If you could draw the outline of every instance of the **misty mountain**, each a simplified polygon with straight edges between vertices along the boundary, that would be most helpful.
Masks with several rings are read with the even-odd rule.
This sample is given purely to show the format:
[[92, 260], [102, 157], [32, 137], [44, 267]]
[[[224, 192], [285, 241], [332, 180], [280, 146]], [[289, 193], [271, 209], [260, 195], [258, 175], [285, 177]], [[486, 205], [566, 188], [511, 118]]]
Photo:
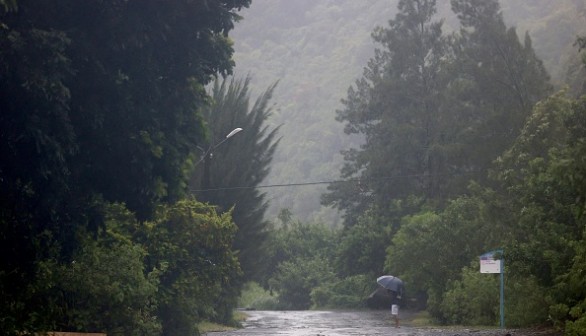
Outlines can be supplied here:
[[[371, 33], [376, 26], [384, 26], [395, 16], [398, 0], [367, 0], [363, 1], [341, 0], [254, 0], [250, 8], [242, 12], [243, 19], [237, 25], [231, 36], [234, 41], [235, 76], [252, 76], [251, 91], [254, 98], [269, 86], [278, 81], [274, 95], [275, 111], [268, 122], [274, 126], [281, 125], [280, 134], [282, 139], [274, 157], [271, 173], [264, 183], [269, 201], [268, 219], [275, 219], [280, 209], [287, 208], [298, 218], [304, 221], [319, 221], [334, 225], [340, 218], [335, 210], [320, 206], [320, 197], [329, 182], [337, 180], [342, 163], [340, 150], [359, 145], [361, 140], [343, 134], [343, 125], [335, 120], [335, 111], [341, 107], [340, 100], [345, 97], [346, 91], [362, 73], [364, 67], [372, 56], [376, 47], [371, 38]], [[507, 0], [500, 2], [508, 25], [516, 26], [518, 35], [522, 38], [527, 31], [532, 38], [534, 48], [557, 85], [563, 85], [568, 67], [578, 54], [573, 45], [577, 35], [584, 32], [584, 18], [580, 16], [585, 6], [584, 0], [535, 0], [529, 1]], [[448, 1], [438, 1], [438, 16], [445, 19], [444, 31], [457, 31], [457, 20], [451, 10]]]

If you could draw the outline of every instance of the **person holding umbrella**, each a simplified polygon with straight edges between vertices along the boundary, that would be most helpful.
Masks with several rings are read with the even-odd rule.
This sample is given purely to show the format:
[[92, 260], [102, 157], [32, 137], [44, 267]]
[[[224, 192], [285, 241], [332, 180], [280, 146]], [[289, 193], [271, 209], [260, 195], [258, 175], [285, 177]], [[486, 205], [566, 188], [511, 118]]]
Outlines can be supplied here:
[[401, 299], [402, 299], [404, 287], [403, 281], [400, 279], [391, 275], [385, 275], [377, 278], [377, 283], [386, 289], [389, 293], [391, 297], [391, 314], [395, 324], [395, 328], [399, 328], [399, 308]]

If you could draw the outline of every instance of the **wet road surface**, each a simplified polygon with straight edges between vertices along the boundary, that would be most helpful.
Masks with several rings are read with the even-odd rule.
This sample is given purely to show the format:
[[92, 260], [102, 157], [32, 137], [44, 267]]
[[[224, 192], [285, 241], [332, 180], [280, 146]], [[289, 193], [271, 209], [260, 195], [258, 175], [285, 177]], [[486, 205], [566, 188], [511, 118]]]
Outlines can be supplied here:
[[412, 328], [407, 325], [403, 325], [396, 329], [391, 321], [390, 311], [382, 311], [264, 311], [247, 311], [248, 319], [242, 323], [244, 328], [235, 331], [206, 333], [205, 336], [220, 336], [281, 335], [304, 336], [327, 336], [374, 335], [403, 335], [407, 336], [442, 335], [453, 335], [453, 333], [446, 333], [442, 330], [422, 329]]

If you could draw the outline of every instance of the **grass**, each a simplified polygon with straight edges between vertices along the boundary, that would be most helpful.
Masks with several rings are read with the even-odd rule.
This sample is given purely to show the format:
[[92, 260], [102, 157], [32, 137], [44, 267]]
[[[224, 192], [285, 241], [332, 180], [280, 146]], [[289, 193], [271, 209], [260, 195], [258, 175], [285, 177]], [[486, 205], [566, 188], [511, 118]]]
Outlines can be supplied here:
[[462, 330], [487, 330], [498, 329], [498, 326], [480, 326], [476, 325], [472, 326], [462, 325], [441, 325], [436, 322], [427, 311], [420, 311], [405, 319], [406, 322], [409, 326], [417, 328], [438, 328], [455, 331]]
[[204, 321], [198, 324], [198, 330], [203, 334], [209, 332], [218, 332], [235, 330], [236, 328], [223, 325], [207, 321]]
[[[269, 302], [275, 298], [269, 293], [256, 283], [251, 282], [246, 284], [245, 285], [238, 303], [239, 306], [245, 308], [252, 308], [259, 309], [268, 308], [262, 302]], [[218, 332], [235, 330], [239, 328], [232, 326], [224, 325], [208, 321], [203, 321], [197, 325], [200, 333], [204, 334], [210, 332]], [[237, 309], [233, 314], [235, 325], [238, 325], [247, 318], [246, 313]]]
[[[229, 331], [239, 329], [235, 327], [223, 325], [208, 321], [204, 321], [198, 324], [198, 330], [203, 334], [210, 332], [218, 332]], [[234, 319], [237, 324], [245, 320], [247, 316], [244, 312], [238, 311], [234, 311]]]
[[434, 322], [430, 314], [426, 311], [422, 311], [415, 314], [410, 318], [408, 320], [410, 325], [414, 327], [427, 327], [434, 326]]

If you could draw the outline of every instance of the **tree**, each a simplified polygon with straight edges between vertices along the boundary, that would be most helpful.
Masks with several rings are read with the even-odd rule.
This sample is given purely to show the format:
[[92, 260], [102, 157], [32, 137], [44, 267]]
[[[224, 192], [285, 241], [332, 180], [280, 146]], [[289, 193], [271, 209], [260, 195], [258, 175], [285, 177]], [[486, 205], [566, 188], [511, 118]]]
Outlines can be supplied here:
[[340, 234], [340, 240], [336, 249], [334, 264], [336, 268], [336, 273], [342, 277], [346, 277], [354, 275], [366, 274], [373, 278], [382, 273], [385, 259], [384, 252], [388, 245], [391, 235], [391, 227], [385, 221], [375, 217], [374, 211], [368, 211], [358, 219], [358, 223], [350, 227], [344, 229]]
[[312, 304], [311, 293], [315, 288], [323, 285], [327, 286], [333, 283], [335, 279], [333, 264], [334, 255], [338, 241], [336, 232], [324, 225], [304, 223], [296, 221], [270, 232], [264, 261], [266, 265], [265, 272], [265, 278], [261, 285], [268, 287], [272, 291], [277, 291], [279, 300], [279, 309], [308, 309]]
[[297, 257], [279, 264], [276, 273], [270, 281], [271, 287], [278, 291], [279, 295], [279, 299], [280, 309], [293, 310], [305, 310], [311, 308], [311, 294], [313, 289], [325, 284], [331, 283], [336, 279], [330, 263], [325, 259], [321, 257], [315, 257], [307, 259]]
[[57, 330], [78, 330], [88, 332], [103, 332], [109, 334], [137, 335], [160, 335], [162, 325], [156, 315], [157, 304], [156, 300], [159, 283], [159, 273], [156, 269], [146, 270], [144, 261], [147, 254], [146, 248], [137, 242], [131, 240], [131, 234], [137, 226], [136, 217], [122, 205], [114, 204], [104, 208], [105, 230], [95, 239], [89, 235], [84, 237], [83, 247], [76, 251], [73, 262], [53, 266], [44, 261], [40, 269], [48, 273], [44, 280], [48, 282], [49, 292], [58, 292], [53, 295], [45, 295], [59, 300], [49, 304], [57, 312], [53, 317]]
[[360, 149], [352, 149], [344, 152], [345, 164], [341, 174], [345, 179], [360, 179], [360, 184], [353, 188], [349, 185], [339, 184], [330, 187], [323, 200], [324, 204], [335, 204], [346, 211], [346, 224], [355, 223], [358, 214], [366, 209], [365, 203], [373, 202], [383, 212], [389, 205], [389, 200], [402, 198], [413, 194], [424, 197], [431, 202], [437, 202], [445, 197], [446, 179], [439, 177], [446, 173], [447, 166], [445, 141], [443, 129], [449, 122], [444, 106], [442, 92], [447, 80], [443, 73], [443, 65], [449, 57], [447, 41], [442, 35], [442, 22], [432, 22], [436, 9], [434, 0], [419, 0], [415, 1], [400, 1], [398, 5], [399, 12], [386, 29], [378, 27], [373, 34], [373, 39], [385, 48], [377, 51], [366, 68], [362, 79], [356, 82], [356, 88], [349, 88], [347, 99], [343, 100], [344, 109], [337, 112], [337, 121], [346, 122], [345, 133], [362, 134], [366, 140]]
[[[71, 41], [63, 31], [45, 30], [29, 26], [27, 20], [17, 20], [19, 12], [14, 11], [0, 12], [0, 77], [0, 155], [0, 289], [3, 299], [0, 305], [0, 315], [6, 317], [0, 321], [0, 329], [8, 333], [25, 330], [36, 330], [53, 323], [46, 318], [48, 314], [40, 302], [36, 300], [37, 286], [41, 282], [36, 279], [38, 262], [56, 257], [60, 254], [71, 255], [77, 246], [73, 226], [77, 225], [92, 226], [88, 218], [92, 211], [92, 195], [77, 195], [72, 180], [71, 162], [78, 149], [74, 129], [70, 119], [69, 103], [71, 94], [64, 81], [75, 72], [66, 54]], [[26, 311], [35, 311], [41, 316], [32, 322], [23, 309], [26, 304]], [[26, 12], [27, 4], [20, 2], [20, 8]]]
[[347, 223], [355, 223], [358, 214], [364, 211], [370, 201], [383, 211], [388, 207], [389, 200], [405, 198], [411, 194], [423, 198], [428, 205], [442, 208], [448, 199], [467, 192], [466, 187], [471, 178], [486, 178], [486, 173], [492, 161], [510, 145], [518, 133], [533, 104], [551, 92], [548, 77], [541, 62], [535, 55], [528, 34], [523, 44], [519, 42], [515, 29], [506, 29], [497, 1], [461, 1], [452, 1], [452, 6], [463, 27], [459, 33], [448, 37], [442, 35], [441, 22], [432, 22], [435, 6], [435, 1], [399, 1], [399, 13], [387, 29], [380, 28], [373, 34], [376, 41], [384, 46], [369, 63], [362, 78], [349, 90], [344, 109], [338, 112], [337, 120], [347, 123], [345, 132], [365, 135], [365, 144], [359, 149], [351, 149], [345, 152], [345, 165], [341, 173], [345, 179], [360, 180], [360, 184], [340, 183], [333, 185], [323, 199], [324, 204], [332, 204], [346, 211]]
[[[188, 177], [185, 173], [185, 163], [203, 136], [202, 116], [198, 113], [207, 100], [204, 86], [218, 73], [229, 74], [234, 63], [230, 58], [233, 51], [227, 36], [237, 16], [233, 11], [249, 4], [248, 0], [226, 2], [198, 3], [183, 0], [173, 6], [167, 6], [156, 1], [124, 2], [104, 6], [99, 2], [71, 3], [53, 18], [59, 24], [57, 28], [67, 31], [73, 42], [70, 58], [76, 70], [75, 85], [70, 85], [72, 118], [75, 123], [80, 149], [75, 161], [82, 187], [96, 188], [109, 201], [123, 201], [141, 220], [149, 218], [156, 204], [162, 201], [175, 201], [185, 195]], [[80, 20], [86, 13], [92, 13], [92, 20]], [[103, 41], [107, 42], [99, 46], [92, 41]], [[90, 112], [93, 118], [85, 117]]]
[[[549, 287], [554, 283], [556, 276], [570, 267], [572, 246], [567, 243], [578, 238], [581, 232], [581, 223], [575, 215], [574, 204], [579, 195], [574, 187], [564, 187], [564, 181], [552, 172], [562, 162], [566, 162], [567, 156], [557, 156], [566, 150], [561, 150], [569, 145], [569, 133], [567, 121], [573, 113], [571, 101], [559, 93], [536, 105], [521, 134], [514, 144], [503, 155], [497, 162], [498, 166], [495, 176], [504, 188], [503, 195], [508, 200], [515, 230], [511, 236], [510, 242], [514, 243], [518, 254], [516, 258], [520, 264], [516, 269], [535, 275], [542, 285]], [[520, 213], [514, 209], [524, 209]]]
[[270, 287], [269, 280], [274, 277], [280, 264], [293, 261], [299, 259], [307, 260], [316, 257], [329, 260], [331, 262], [337, 246], [337, 233], [327, 226], [320, 224], [315, 224], [303, 223], [299, 221], [294, 221], [285, 226], [280, 227], [269, 231], [267, 242], [266, 254], [264, 256], [264, 278], [259, 282], [266, 287]]
[[[561, 92], [550, 97], [537, 105], [520, 136], [512, 147], [505, 153], [499, 163], [499, 169], [495, 176], [505, 187], [505, 193], [511, 208], [510, 212], [515, 218], [517, 231], [511, 244], [511, 266], [517, 271], [512, 275], [521, 278], [529, 274], [535, 277], [539, 284], [547, 289], [545, 293], [550, 303], [549, 313], [556, 324], [570, 328], [578, 327], [585, 320], [582, 306], [586, 298], [579, 279], [583, 277], [580, 268], [583, 263], [583, 251], [585, 227], [584, 222], [584, 156], [584, 144], [586, 124], [584, 120], [585, 102], [584, 97], [575, 101], [568, 98]], [[514, 209], [524, 209], [520, 213]]]
[[203, 204], [195, 200], [183, 200], [175, 204], [160, 207], [154, 220], [145, 224], [138, 233], [148, 252], [147, 270], [160, 272], [160, 284], [157, 296], [157, 315], [161, 322], [163, 335], [185, 335], [197, 333], [197, 323], [204, 319], [219, 321], [225, 323], [230, 323], [242, 281], [242, 275], [236, 254], [231, 249], [236, 228], [229, 213], [218, 214], [213, 206]]
[[[392, 239], [392, 244], [388, 246], [385, 264], [385, 271], [398, 275], [409, 283], [409, 292], [418, 299], [437, 320], [444, 322], [452, 321], [452, 317], [445, 308], [446, 292], [455, 284], [462, 281], [462, 270], [484, 252], [507, 246], [508, 239], [515, 233], [514, 225], [515, 221], [511, 216], [510, 200], [504, 200], [493, 190], [473, 182], [469, 188], [469, 194], [452, 199], [444, 209], [434, 211], [423, 209], [418, 213], [403, 218], [400, 228]], [[454, 307], [451, 312], [456, 311], [460, 308]]]
[[[498, 1], [452, 0], [452, 10], [457, 14], [462, 27], [455, 42], [456, 60], [453, 73], [457, 80], [450, 94], [454, 96], [453, 109], [459, 111], [460, 118], [466, 127], [459, 130], [461, 141], [468, 144], [462, 154], [465, 159], [462, 165], [469, 171], [487, 171], [492, 161], [511, 145], [519, 133], [534, 104], [551, 93], [552, 88], [545, 68], [534, 52], [531, 39], [527, 33], [522, 44], [515, 29], [506, 27]], [[486, 174], [476, 176], [485, 180]]]
[[[231, 211], [238, 229], [233, 248], [238, 251], [241, 264], [247, 278], [257, 278], [262, 263], [259, 257], [263, 252], [264, 242], [267, 236], [268, 222], [263, 218], [267, 207], [265, 194], [254, 188], [260, 185], [267, 175], [274, 152], [278, 144], [277, 136], [278, 128], [271, 129], [265, 124], [272, 112], [270, 102], [276, 83], [270, 86], [255, 102], [253, 106], [249, 107], [249, 88], [250, 78], [241, 80], [231, 79], [215, 80], [211, 91], [212, 103], [204, 112], [204, 117], [209, 127], [208, 141], [202, 150], [210, 154], [202, 158], [201, 165], [197, 166], [191, 182], [191, 187], [198, 200], [215, 205], [222, 211]], [[216, 139], [221, 139], [236, 127], [244, 130], [219, 146]]]
[[150, 218], [159, 202], [173, 202], [187, 194], [187, 163], [203, 134], [203, 125], [199, 109], [206, 101], [205, 86], [216, 73], [229, 74], [233, 65], [231, 43], [227, 36], [237, 18], [236, 11], [250, 4], [250, 0], [202, 2], [180, 1], [170, 5], [155, 1], [62, 1], [57, 4], [22, 0], [0, 2], [0, 111], [0, 209], [1, 245], [0, 286], [3, 296], [0, 314], [7, 318], [0, 321], [2, 331], [42, 330], [41, 319], [22, 311], [43, 311], [42, 303], [33, 301], [37, 261], [53, 258], [68, 263], [83, 241], [78, 232], [96, 232], [103, 223], [101, 209], [106, 203], [122, 202], [142, 220]]

